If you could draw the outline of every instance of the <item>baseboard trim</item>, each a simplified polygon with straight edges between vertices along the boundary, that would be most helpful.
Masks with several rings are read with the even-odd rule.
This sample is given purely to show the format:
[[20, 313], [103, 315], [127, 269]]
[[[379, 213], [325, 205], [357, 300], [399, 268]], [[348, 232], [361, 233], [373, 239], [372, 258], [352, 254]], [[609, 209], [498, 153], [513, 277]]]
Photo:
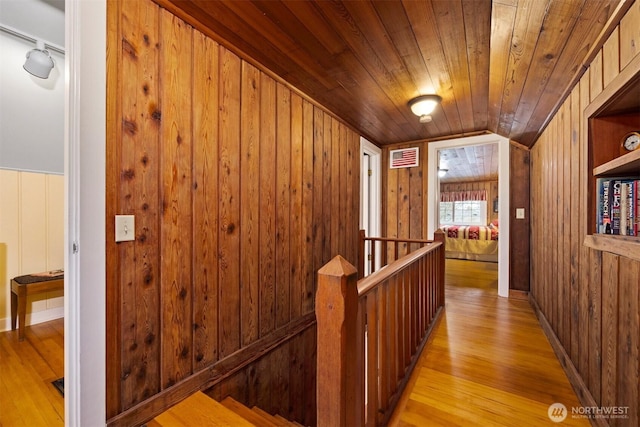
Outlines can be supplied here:
[[529, 300], [529, 292], [520, 290], [510, 289], [509, 292], [509, 298], [521, 300]]
[[[29, 313], [26, 314], [25, 325], [28, 326], [46, 322], [64, 317], [64, 307], [55, 307], [50, 309]], [[3, 332], [11, 330], [11, 318], [9, 317], [0, 320], [0, 332]]]
[[[533, 295], [529, 294], [529, 301], [538, 319], [541, 326], [551, 345], [581, 404], [586, 407], [596, 407], [600, 406], [596, 402], [578, 371], [553, 330], [550, 324], [542, 312]], [[609, 425], [604, 419], [596, 418], [590, 419], [591, 425], [599, 427], [609, 427]]]

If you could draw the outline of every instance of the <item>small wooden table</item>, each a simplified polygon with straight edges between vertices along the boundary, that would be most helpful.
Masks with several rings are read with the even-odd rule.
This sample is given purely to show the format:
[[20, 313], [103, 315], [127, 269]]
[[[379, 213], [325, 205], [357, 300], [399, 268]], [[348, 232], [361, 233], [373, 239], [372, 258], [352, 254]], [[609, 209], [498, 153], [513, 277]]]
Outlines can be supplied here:
[[40, 273], [14, 277], [11, 281], [11, 329], [16, 330], [16, 320], [18, 320], [19, 332], [19, 341], [23, 341], [25, 336], [26, 300], [28, 295], [36, 294], [53, 291], [59, 291], [64, 289], [64, 273], [60, 271], [53, 271], [55, 272]]

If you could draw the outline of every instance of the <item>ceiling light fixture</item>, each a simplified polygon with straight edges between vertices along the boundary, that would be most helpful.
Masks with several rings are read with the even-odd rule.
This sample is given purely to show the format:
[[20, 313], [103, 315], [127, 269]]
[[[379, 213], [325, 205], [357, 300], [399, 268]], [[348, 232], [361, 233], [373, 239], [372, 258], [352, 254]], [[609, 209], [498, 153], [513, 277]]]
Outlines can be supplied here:
[[437, 173], [439, 178], [443, 178], [446, 174], [448, 171], [446, 162], [442, 162], [442, 152], [438, 150], [438, 158]]
[[441, 102], [442, 98], [439, 95], [431, 94], [429, 95], [424, 95], [414, 98], [408, 102], [408, 105], [416, 116], [418, 116], [421, 123], [427, 123], [432, 121], [431, 114], [437, 105]]
[[39, 78], [46, 79], [48, 78], [51, 71], [54, 67], [54, 62], [48, 50], [45, 49], [45, 43], [40, 40], [36, 40], [36, 49], [33, 49], [26, 54], [26, 58], [27, 58], [23, 67], [29, 73]]

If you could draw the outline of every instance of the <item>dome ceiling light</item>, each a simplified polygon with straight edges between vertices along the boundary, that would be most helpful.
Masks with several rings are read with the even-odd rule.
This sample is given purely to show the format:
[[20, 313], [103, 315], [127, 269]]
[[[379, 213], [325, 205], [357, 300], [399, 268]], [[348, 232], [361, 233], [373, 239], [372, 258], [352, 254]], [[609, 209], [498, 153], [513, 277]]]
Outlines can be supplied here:
[[442, 98], [438, 95], [434, 94], [427, 95], [423, 95], [412, 99], [407, 103], [413, 113], [418, 116], [421, 123], [427, 123], [432, 121], [431, 114], [437, 105], [441, 102]]

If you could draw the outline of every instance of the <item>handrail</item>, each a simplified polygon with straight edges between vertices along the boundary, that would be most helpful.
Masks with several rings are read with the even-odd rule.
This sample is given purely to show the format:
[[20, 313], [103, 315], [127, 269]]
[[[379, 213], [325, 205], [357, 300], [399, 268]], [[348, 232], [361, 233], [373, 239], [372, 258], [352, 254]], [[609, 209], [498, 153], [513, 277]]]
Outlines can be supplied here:
[[[414, 246], [421, 248], [436, 241], [444, 241], [444, 232], [439, 228], [434, 234], [434, 240], [411, 239], [388, 237], [367, 237], [364, 230], [360, 230], [359, 235], [359, 251], [358, 266], [359, 278], [365, 277], [367, 272], [365, 268], [365, 263], [369, 261], [369, 275], [377, 270], [376, 262], [378, 258], [378, 254], [377, 243], [379, 242], [382, 247], [380, 252], [381, 256], [380, 262], [382, 267], [388, 264], [390, 256], [389, 249], [390, 244], [393, 257], [390, 261], [399, 260], [401, 245], [405, 245], [406, 253], [411, 253], [411, 247]], [[365, 260], [366, 246], [367, 242], [370, 242], [370, 256], [368, 260]]]
[[444, 244], [437, 241], [429, 241], [429, 246], [425, 246], [403, 257], [382, 269], [376, 271], [370, 275], [359, 280], [357, 285], [359, 297], [367, 293], [381, 282], [386, 280], [406, 267], [429, 252]]
[[436, 233], [436, 241], [426, 241], [424, 247], [408, 254], [358, 282], [358, 270], [339, 255], [318, 271], [318, 287], [316, 297], [317, 341], [317, 426], [369, 426], [386, 425], [407, 383], [424, 345], [444, 306], [444, 233]]

